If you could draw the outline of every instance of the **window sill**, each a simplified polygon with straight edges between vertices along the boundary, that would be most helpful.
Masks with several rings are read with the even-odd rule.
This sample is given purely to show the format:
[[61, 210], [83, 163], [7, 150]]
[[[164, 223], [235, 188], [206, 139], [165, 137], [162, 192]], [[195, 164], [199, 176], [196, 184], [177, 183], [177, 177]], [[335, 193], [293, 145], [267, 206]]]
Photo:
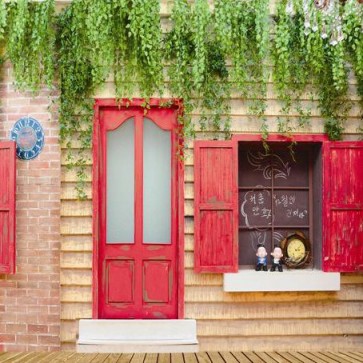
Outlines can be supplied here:
[[236, 273], [224, 273], [224, 291], [229, 292], [250, 292], [269, 291], [273, 292], [294, 291], [340, 291], [340, 273], [326, 273], [320, 270], [288, 270], [285, 268], [283, 272], [255, 271], [252, 268], [248, 269], [241, 269]]

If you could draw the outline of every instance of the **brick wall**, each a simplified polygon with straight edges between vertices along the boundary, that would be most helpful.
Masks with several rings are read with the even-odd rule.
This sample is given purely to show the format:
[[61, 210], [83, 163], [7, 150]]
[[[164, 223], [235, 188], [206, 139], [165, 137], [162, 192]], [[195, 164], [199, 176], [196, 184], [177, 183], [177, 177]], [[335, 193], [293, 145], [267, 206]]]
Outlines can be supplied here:
[[11, 69], [7, 63], [3, 68], [0, 83], [0, 141], [7, 140], [9, 136], [9, 132], [18, 119], [28, 115], [36, 119], [42, 124], [45, 135], [45, 145], [40, 155], [34, 159], [29, 161], [17, 160], [16, 213], [16, 275], [0, 275], [0, 351], [58, 350], [60, 345], [60, 283], [59, 279], [60, 229], [60, 151], [58, 139], [58, 123], [48, 107], [56, 97], [55, 91], [43, 90], [35, 98], [29, 93], [21, 93], [16, 91], [12, 83]]

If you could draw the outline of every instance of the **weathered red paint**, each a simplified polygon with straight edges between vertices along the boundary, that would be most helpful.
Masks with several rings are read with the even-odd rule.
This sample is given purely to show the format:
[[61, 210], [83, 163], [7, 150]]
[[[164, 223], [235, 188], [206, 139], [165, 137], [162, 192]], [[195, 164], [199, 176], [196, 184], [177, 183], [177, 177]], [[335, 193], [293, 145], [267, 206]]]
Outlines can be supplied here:
[[323, 134], [295, 134], [288, 137], [284, 135], [278, 134], [269, 134], [267, 138], [263, 138], [261, 134], [236, 134], [232, 136], [232, 140], [236, 142], [241, 141], [252, 141], [281, 142], [285, 143], [298, 142], [317, 142], [321, 143], [325, 142], [329, 142], [327, 135]]
[[234, 272], [238, 270], [238, 199], [237, 176], [237, 143], [230, 141], [195, 141], [195, 213], [194, 219], [195, 227], [195, 272]]
[[93, 145], [92, 154], [93, 158], [92, 175], [92, 179], [93, 183], [92, 187], [93, 215], [93, 222], [92, 226], [93, 234], [93, 242], [92, 271], [93, 278], [92, 281], [92, 317], [97, 320], [98, 317], [98, 296], [99, 286], [98, 282], [99, 270], [98, 266], [100, 233], [100, 212], [99, 208], [100, 206], [99, 202], [100, 186], [100, 157], [101, 153], [100, 146], [100, 135], [99, 110], [101, 105], [96, 101], [94, 107], [93, 138]]
[[[323, 183], [322, 187], [323, 213], [322, 219], [323, 223], [323, 239], [322, 244], [323, 270], [345, 272], [363, 271], [363, 146], [363, 142], [330, 142], [325, 134], [296, 134], [289, 137], [271, 133], [266, 140], [259, 134], [239, 134], [233, 136], [232, 140], [237, 146], [237, 142], [250, 141], [282, 142], [286, 143], [299, 142], [321, 143], [323, 155]], [[195, 206], [196, 260], [196, 271], [223, 272], [224, 257], [221, 258], [220, 266], [212, 265], [218, 260], [210, 255], [211, 266], [203, 268], [200, 263], [201, 245], [207, 246], [208, 236], [215, 235], [222, 232], [215, 229], [216, 224], [213, 215], [207, 214], [214, 209], [206, 203], [202, 203], [200, 197], [200, 188], [205, 188], [206, 195], [215, 193], [214, 189], [218, 185], [222, 187], [229, 187], [221, 176], [219, 181], [209, 175], [205, 184], [214, 183], [214, 185], [201, 186], [200, 168], [204, 169], [207, 165], [200, 158], [199, 154], [202, 147], [217, 148], [220, 142], [214, 141], [207, 142], [196, 142], [195, 179], [196, 177]], [[225, 208], [229, 205], [217, 195], [214, 199], [210, 198], [210, 202], [221, 208]], [[227, 234], [226, 227], [231, 228], [229, 221], [223, 222], [221, 219], [219, 229], [225, 223], [224, 230]], [[210, 165], [210, 174], [216, 164], [207, 160]], [[217, 243], [218, 239], [212, 239], [212, 248], [216, 248], [213, 243]], [[234, 164], [233, 158], [229, 162], [226, 157], [224, 162]], [[202, 210], [204, 214], [204, 221], [201, 222]], [[231, 178], [230, 174], [227, 179]], [[237, 170], [237, 166], [233, 167]], [[231, 233], [235, 233], [235, 229]]]
[[[96, 100], [95, 109], [94, 136], [94, 148], [93, 153], [94, 161], [93, 178], [94, 222], [93, 297], [94, 301], [93, 310], [93, 318], [181, 318], [183, 313], [183, 269], [178, 258], [178, 252], [183, 250], [182, 225], [183, 215], [182, 191], [183, 183], [183, 169], [181, 160], [177, 158], [177, 150], [180, 142], [177, 119], [180, 110], [178, 102], [174, 102], [171, 107], [165, 108], [159, 106], [170, 100], [157, 100], [152, 98], [149, 102], [150, 108], [145, 116], [142, 99], [114, 101], [116, 100]], [[106, 169], [106, 131], [115, 129], [132, 116], [135, 122], [135, 234], [134, 243], [129, 245], [113, 244], [106, 244]], [[153, 244], [143, 244], [143, 149], [143, 120], [144, 116], [153, 121], [162, 129], [171, 131], [172, 143], [172, 198], [172, 214], [171, 245]]]
[[363, 142], [330, 142], [325, 150], [324, 185], [325, 194], [324, 197], [324, 205], [325, 207], [323, 237], [324, 235], [323, 256], [323, 269], [326, 271], [335, 271], [346, 272], [363, 271]]
[[16, 237], [15, 230], [15, 210], [16, 176], [16, 165], [15, 142], [11, 141], [0, 142], [0, 274], [11, 274], [15, 273], [15, 241]]

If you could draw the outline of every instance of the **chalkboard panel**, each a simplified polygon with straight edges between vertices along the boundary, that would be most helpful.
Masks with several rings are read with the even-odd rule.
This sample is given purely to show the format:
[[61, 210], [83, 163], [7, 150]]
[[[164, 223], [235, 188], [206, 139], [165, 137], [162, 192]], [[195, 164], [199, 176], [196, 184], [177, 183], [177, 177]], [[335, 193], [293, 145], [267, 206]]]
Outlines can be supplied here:
[[309, 208], [308, 204], [309, 192], [308, 190], [286, 190], [282, 191], [274, 191], [273, 199], [274, 203], [274, 226], [303, 226], [309, 224]]
[[240, 149], [239, 156], [239, 187], [250, 187], [259, 185], [265, 187], [270, 187], [273, 185], [276, 187], [307, 187], [309, 183], [309, 154], [307, 149], [302, 146], [296, 146], [293, 154], [290, 150], [272, 145], [267, 153], [262, 147], [253, 144], [247, 148]]
[[239, 222], [240, 226], [251, 228], [256, 228], [266, 226], [271, 226], [272, 222], [272, 218], [271, 191], [263, 189], [256, 189], [254, 190], [241, 191], [239, 194], [239, 207], [240, 205]]

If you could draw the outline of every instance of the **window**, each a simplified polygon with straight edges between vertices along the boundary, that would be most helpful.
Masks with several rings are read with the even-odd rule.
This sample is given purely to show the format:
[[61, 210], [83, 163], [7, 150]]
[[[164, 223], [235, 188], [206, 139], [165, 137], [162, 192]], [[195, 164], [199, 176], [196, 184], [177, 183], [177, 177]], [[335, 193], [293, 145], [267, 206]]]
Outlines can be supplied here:
[[7, 142], [0, 142], [0, 274], [4, 274], [15, 273], [15, 189], [16, 185], [15, 180], [16, 175], [15, 166], [15, 143], [11, 141]]
[[[312, 246], [312, 254], [321, 255], [321, 249], [317, 248], [319, 244], [313, 242], [321, 240], [321, 143], [312, 144], [308, 143], [296, 145], [289, 149], [286, 144], [276, 143], [270, 143], [267, 151], [259, 142], [240, 142], [238, 146], [238, 179], [239, 251], [239, 265], [255, 265], [257, 245], [265, 246], [269, 256], [275, 246], [279, 246], [283, 239], [296, 232], [300, 233], [307, 238]], [[314, 266], [312, 255], [309, 255], [310, 267]]]
[[[287, 147], [292, 141], [281, 136], [271, 135], [268, 140], [273, 151], [267, 157], [262, 146], [262, 141], [260, 135], [237, 135], [230, 141], [195, 141], [195, 272], [237, 272], [240, 264], [251, 265], [255, 263], [254, 249], [261, 238], [270, 248], [283, 236], [297, 229], [301, 230], [312, 241], [314, 258], [309, 267], [326, 271], [363, 271], [363, 166], [363, 142], [330, 142], [322, 135], [298, 135], [294, 137], [296, 154], [294, 162]], [[252, 208], [261, 206], [258, 212]]]

